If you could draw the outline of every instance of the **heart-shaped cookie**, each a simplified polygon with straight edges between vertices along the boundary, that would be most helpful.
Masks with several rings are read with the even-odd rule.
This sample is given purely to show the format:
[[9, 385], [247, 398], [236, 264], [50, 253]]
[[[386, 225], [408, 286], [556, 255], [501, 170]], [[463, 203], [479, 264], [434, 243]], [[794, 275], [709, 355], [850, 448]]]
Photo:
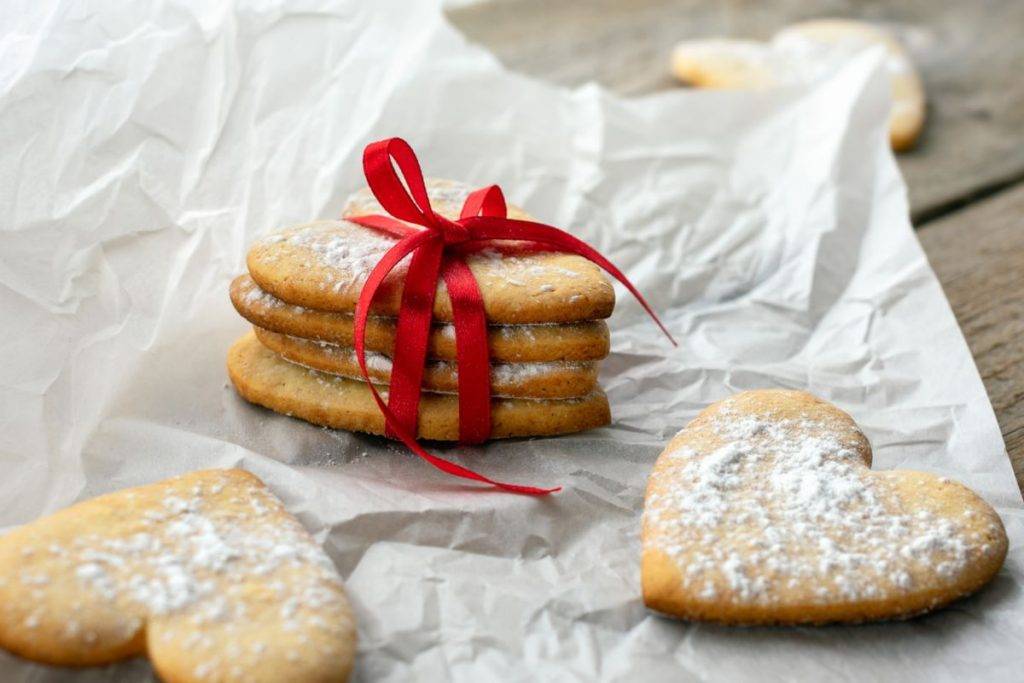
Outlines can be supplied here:
[[997, 573], [1007, 553], [1007, 537], [997, 513], [986, 503], [963, 485], [931, 474], [911, 471], [872, 471], [869, 442], [851, 418], [836, 407], [804, 392], [768, 390], [744, 392], [708, 407], [669, 443], [656, 462], [647, 487], [642, 538], [642, 579], [644, 602], [651, 608], [677, 617], [733, 624], [785, 624], [865, 621], [908, 617], [940, 607], [981, 587]]
[[340, 580], [331, 562], [301, 525], [255, 476], [240, 470], [206, 470], [89, 500], [17, 529], [0, 539], [0, 646], [37, 662], [78, 666], [102, 664], [146, 653], [160, 677], [168, 681], [346, 681], [353, 662], [356, 636], [353, 618]]

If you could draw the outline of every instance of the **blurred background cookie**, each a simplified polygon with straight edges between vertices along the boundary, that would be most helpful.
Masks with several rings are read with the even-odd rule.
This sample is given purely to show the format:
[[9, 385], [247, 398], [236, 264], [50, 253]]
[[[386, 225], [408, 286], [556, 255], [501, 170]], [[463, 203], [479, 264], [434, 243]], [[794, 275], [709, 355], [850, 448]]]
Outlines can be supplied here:
[[856, 53], [874, 46], [883, 46], [887, 54], [885, 64], [891, 81], [893, 102], [890, 118], [890, 142], [896, 151], [908, 150], [916, 143], [925, 122], [925, 92], [916, 68], [904, 48], [885, 30], [870, 23], [845, 19], [822, 19], [794, 24], [782, 29], [767, 43], [752, 40], [721, 38], [685, 41], [677, 45], [672, 54], [672, 72], [679, 80], [699, 88], [755, 89], [810, 81]]

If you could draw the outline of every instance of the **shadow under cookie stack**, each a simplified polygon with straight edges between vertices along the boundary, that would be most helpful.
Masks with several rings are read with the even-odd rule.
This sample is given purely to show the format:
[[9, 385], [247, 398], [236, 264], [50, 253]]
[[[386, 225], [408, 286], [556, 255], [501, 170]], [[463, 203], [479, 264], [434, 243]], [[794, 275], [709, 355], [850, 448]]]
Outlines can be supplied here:
[[[229, 293], [236, 309], [254, 328], [231, 347], [227, 370], [236, 389], [248, 401], [322, 426], [378, 434], [385, 433], [385, 421], [362, 377], [353, 347], [355, 305], [369, 272], [394, 242], [394, 238], [343, 219], [308, 223], [272, 234], [256, 242], [247, 255], [248, 273], [233, 280]], [[486, 309], [491, 366], [492, 438], [543, 436], [577, 432], [609, 424], [610, 414], [606, 397], [597, 383], [599, 361], [609, 354], [609, 334], [605, 321], [615, 304], [614, 290], [598, 267], [578, 255], [517, 251], [514, 244], [503, 244], [466, 257], [478, 283]], [[419, 439], [456, 441], [459, 437], [456, 351], [451, 306], [445, 286], [438, 284], [419, 411]], [[367, 370], [383, 396], [387, 395], [404, 270], [401, 266], [386, 279], [375, 300], [365, 332]], [[426, 183], [435, 212], [455, 220], [471, 188], [458, 182], [433, 180]], [[351, 216], [382, 213], [382, 209], [367, 188], [351, 195], [342, 215]], [[531, 218], [510, 204], [509, 218]]]

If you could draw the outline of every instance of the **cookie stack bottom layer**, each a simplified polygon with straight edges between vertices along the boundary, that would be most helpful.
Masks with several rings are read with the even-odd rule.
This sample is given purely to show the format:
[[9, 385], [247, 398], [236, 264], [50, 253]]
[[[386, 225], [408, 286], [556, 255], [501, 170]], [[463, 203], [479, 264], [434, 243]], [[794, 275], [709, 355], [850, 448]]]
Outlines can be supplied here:
[[[238, 392], [248, 401], [322, 426], [384, 435], [384, 418], [365, 383], [303, 367], [286, 360], [262, 344], [253, 333], [248, 333], [233, 345], [228, 354], [228, 373]], [[491, 438], [547, 436], [577, 432], [609, 424], [610, 412], [606, 397], [599, 387], [589, 394], [580, 398], [555, 400], [513, 399], [493, 399], [491, 405], [492, 427]], [[424, 393], [420, 405], [418, 435], [421, 439], [458, 441], [458, 397], [453, 394]], [[378, 389], [386, 397], [384, 387]]]

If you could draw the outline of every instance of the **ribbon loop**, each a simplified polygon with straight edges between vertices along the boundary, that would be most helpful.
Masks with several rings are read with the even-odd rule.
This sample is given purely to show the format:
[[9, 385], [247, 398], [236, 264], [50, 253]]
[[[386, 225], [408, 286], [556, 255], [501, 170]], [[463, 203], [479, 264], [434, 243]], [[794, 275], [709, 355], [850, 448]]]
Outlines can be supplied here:
[[[387, 213], [401, 220], [426, 227], [434, 227], [437, 223], [437, 218], [431, 207], [422, 171], [415, 153], [406, 141], [400, 138], [392, 138], [372, 143], [365, 148], [363, 156], [364, 173], [371, 191]], [[394, 164], [402, 172], [402, 178], [395, 172]]]
[[[599, 265], [627, 287], [674, 345], [674, 340], [643, 297], [623, 273], [589, 245], [554, 227], [530, 221], [508, 219], [504, 195], [496, 184], [472, 192], [465, 201], [456, 222], [433, 212], [419, 161], [409, 144], [397, 137], [368, 144], [362, 158], [368, 186], [389, 216], [375, 215], [348, 217], [349, 221], [400, 238], [371, 271], [363, 287], [355, 310], [354, 345], [360, 371], [385, 419], [386, 434], [402, 441], [408, 448], [435, 467], [454, 476], [487, 483], [507, 492], [544, 496], [561, 488], [539, 488], [495, 481], [426, 452], [416, 440], [423, 374], [438, 279], [442, 277], [447, 286], [455, 331], [458, 382], [459, 440], [463, 444], [481, 443], [491, 436], [491, 391], [487, 323], [482, 293], [463, 255], [492, 240], [510, 240], [525, 244], [524, 251], [561, 251], [577, 254]], [[398, 319], [388, 401], [384, 401], [370, 379], [365, 360], [365, 328], [374, 297], [387, 276], [409, 255], [413, 254], [405, 279]], [[407, 224], [423, 226], [421, 231]]]
[[479, 216], [490, 216], [503, 218], [507, 216], [507, 205], [502, 191], [496, 184], [485, 188], [478, 189], [470, 194], [465, 201], [460, 214], [460, 220]]

